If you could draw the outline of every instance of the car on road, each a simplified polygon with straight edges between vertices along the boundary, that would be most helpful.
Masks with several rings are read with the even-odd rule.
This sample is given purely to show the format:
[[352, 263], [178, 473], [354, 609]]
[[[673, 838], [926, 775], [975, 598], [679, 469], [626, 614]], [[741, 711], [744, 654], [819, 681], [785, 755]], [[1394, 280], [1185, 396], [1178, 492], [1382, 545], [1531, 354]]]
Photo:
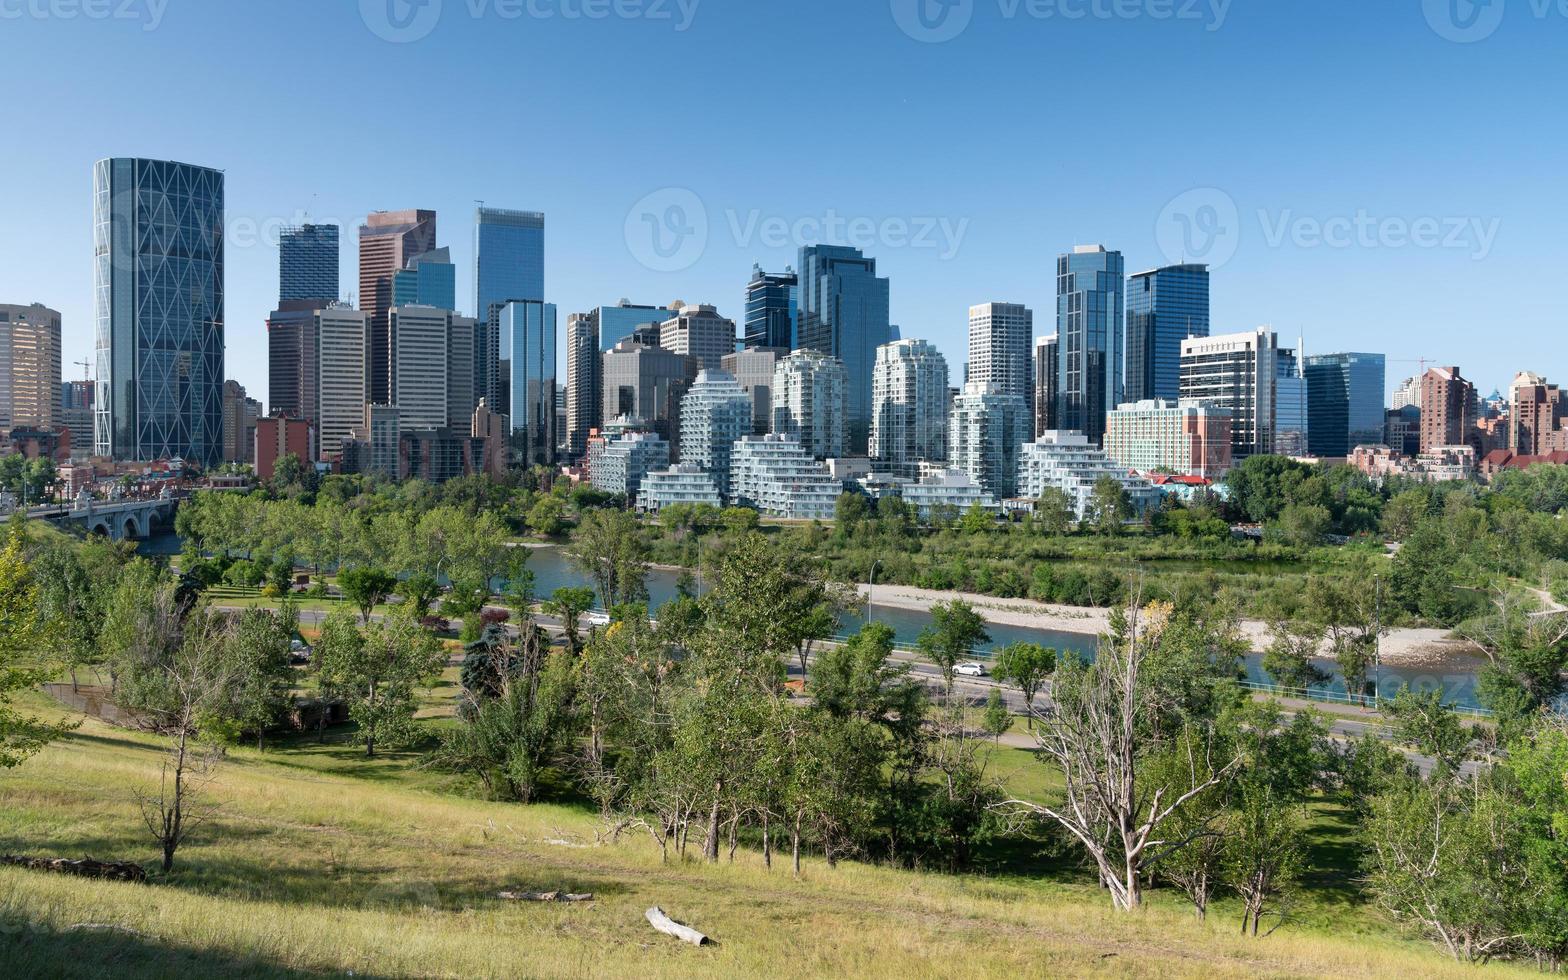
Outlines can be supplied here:
[[611, 622], [611, 618], [609, 614], [605, 612], [595, 611], [587, 611], [582, 614], [581, 619], [581, 623], [589, 627], [605, 627], [609, 626]]
[[982, 677], [987, 676], [987, 669], [983, 664], [976, 662], [965, 662], [957, 665], [954, 669], [955, 674], [968, 677]]

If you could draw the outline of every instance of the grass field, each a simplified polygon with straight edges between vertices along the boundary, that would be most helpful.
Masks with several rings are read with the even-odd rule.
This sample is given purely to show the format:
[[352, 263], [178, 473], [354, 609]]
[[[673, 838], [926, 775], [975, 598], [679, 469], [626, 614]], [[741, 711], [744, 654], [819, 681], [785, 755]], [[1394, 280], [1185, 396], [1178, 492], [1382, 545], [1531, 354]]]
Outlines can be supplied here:
[[[1404, 940], [1351, 899], [1320, 888], [1300, 919], [1264, 941], [1243, 939], [1225, 902], [1202, 924], [1164, 894], [1137, 915], [1115, 915], [1085, 876], [1040, 857], [1041, 873], [959, 877], [808, 860], [800, 880], [744, 848], [733, 864], [661, 863], [659, 849], [645, 834], [600, 844], [598, 819], [571, 802], [516, 807], [462, 798], [448, 778], [419, 770], [412, 752], [368, 760], [340, 733], [323, 745], [304, 737], [266, 752], [232, 749], [211, 791], [223, 807], [180, 854], [174, 873], [139, 886], [0, 868], [0, 943], [7, 975], [20, 976], [704, 976], [964, 977], [973, 976], [1474, 976], [1417, 942]], [[0, 775], [0, 849], [12, 853], [138, 861], [155, 867], [155, 851], [140, 824], [130, 791], [155, 779], [162, 752], [153, 738], [89, 722], [21, 767]], [[1048, 793], [1050, 781], [1025, 751], [998, 748], [993, 764], [1024, 795]], [[699, 950], [654, 933], [642, 913], [653, 904], [714, 936], [719, 945]], [[509, 888], [592, 891], [598, 900], [584, 905], [516, 904], [494, 897]], [[1315, 846], [1334, 846], [1328, 819]], [[433, 693], [427, 712], [439, 715], [441, 697]], [[52, 711], [39, 694], [28, 707]]]

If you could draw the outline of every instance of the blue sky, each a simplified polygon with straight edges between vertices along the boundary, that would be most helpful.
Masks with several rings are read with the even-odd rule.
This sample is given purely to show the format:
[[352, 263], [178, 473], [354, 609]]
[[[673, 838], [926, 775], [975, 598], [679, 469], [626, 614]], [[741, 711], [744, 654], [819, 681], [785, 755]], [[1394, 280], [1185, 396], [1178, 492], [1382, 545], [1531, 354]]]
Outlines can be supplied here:
[[[67, 362], [91, 351], [91, 163], [110, 154], [176, 159], [226, 169], [229, 228], [227, 318], [228, 374], [266, 398], [265, 317], [277, 298], [275, 227], [307, 216], [344, 223], [343, 289], [356, 288], [354, 228], [370, 209], [433, 208], [459, 268], [459, 304], [471, 304], [472, 202], [547, 212], [547, 296], [566, 314], [617, 300], [710, 302], [736, 318], [752, 262], [777, 270], [835, 217], [892, 280], [892, 315], [907, 336], [934, 340], [960, 376], [968, 305], [991, 300], [1030, 304], [1039, 334], [1054, 332], [1054, 256], [1087, 241], [1123, 250], [1129, 272], [1188, 257], [1212, 260], [1215, 332], [1270, 324], [1315, 352], [1354, 349], [1388, 353], [1390, 385], [1417, 371], [1416, 358], [1458, 364], [1487, 391], [1526, 367], [1568, 382], [1565, 305], [1554, 287], [1565, 269], [1568, 10], [1536, 0], [1118, 0], [945, 0], [929, 0], [925, 18], [906, 0], [426, 0], [423, 8], [395, 0], [0, 0], [8, 73], [0, 120], [12, 144], [0, 164], [0, 302], [43, 302], [65, 313]], [[647, 214], [674, 254], [654, 250]]]

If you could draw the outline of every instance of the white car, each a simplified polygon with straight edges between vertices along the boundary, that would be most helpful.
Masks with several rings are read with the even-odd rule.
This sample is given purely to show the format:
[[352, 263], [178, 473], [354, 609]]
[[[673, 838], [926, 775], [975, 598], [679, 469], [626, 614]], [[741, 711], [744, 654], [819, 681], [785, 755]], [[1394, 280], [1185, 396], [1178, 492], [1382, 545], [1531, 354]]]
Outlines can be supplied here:
[[968, 677], [983, 677], [987, 675], [987, 670], [983, 664], [976, 662], [969, 662], [958, 664], [954, 669], [955, 674]]
[[587, 611], [581, 615], [581, 623], [591, 628], [600, 628], [609, 626], [611, 622], [611, 618], [608, 613], [596, 611]]

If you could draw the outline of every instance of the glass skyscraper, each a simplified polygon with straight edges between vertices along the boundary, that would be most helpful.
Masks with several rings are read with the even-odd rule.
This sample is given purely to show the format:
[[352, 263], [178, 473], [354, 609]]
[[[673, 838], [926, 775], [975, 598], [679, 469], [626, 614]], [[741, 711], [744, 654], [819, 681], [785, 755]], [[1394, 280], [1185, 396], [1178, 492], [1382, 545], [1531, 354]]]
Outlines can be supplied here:
[[500, 372], [508, 391], [508, 411], [511, 421], [511, 457], [514, 465], [525, 468], [535, 465], [553, 465], [556, 459], [557, 309], [555, 305], [533, 300], [507, 302], [499, 311], [499, 340]]
[[280, 239], [280, 304], [296, 301], [315, 300], [330, 302], [339, 299], [339, 243], [340, 231], [337, 225], [305, 225], [283, 229]]
[[450, 259], [450, 249], [443, 247], [410, 259], [404, 268], [393, 274], [393, 306], [422, 305], [456, 312], [455, 295], [455, 266]]
[[876, 261], [853, 247], [818, 245], [801, 248], [798, 261], [799, 295], [796, 347], [829, 355], [842, 362], [848, 381], [845, 401], [846, 451], [850, 456], [864, 456], [868, 451], [872, 406], [872, 384], [877, 349], [900, 338], [889, 320], [890, 281], [876, 275]]
[[475, 315], [481, 322], [491, 319], [491, 306], [517, 300], [544, 301], [544, 247], [545, 217], [542, 213], [481, 207], [476, 212], [475, 245]]
[[94, 270], [98, 388], [96, 398], [95, 453], [120, 459], [152, 460], [176, 457], [212, 467], [221, 461], [223, 445], [224, 324], [224, 174], [219, 170], [173, 162], [128, 158], [101, 159], [94, 167]]
[[1308, 443], [1311, 455], [1328, 458], [1346, 458], [1359, 445], [1375, 445], [1383, 443], [1385, 426], [1386, 364], [1384, 355], [1364, 353], [1337, 353], [1307, 357], [1305, 363], [1308, 415]]
[[755, 266], [747, 288], [744, 329], [744, 344], [747, 349], [772, 348], [789, 351], [795, 349], [799, 286], [799, 279], [793, 269], [787, 269], [784, 274], [765, 273], [760, 266]]
[[1122, 345], [1124, 329], [1124, 260], [1121, 253], [1096, 245], [1076, 247], [1072, 253], [1060, 255], [1057, 269], [1058, 295], [1059, 379], [1057, 389], [1057, 428], [1084, 433], [1095, 445], [1103, 441], [1107, 414], [1122, 402]]
[[1124, 401], [1133, 402], [1153, 399], [1176, 400], [1179, 392], [1181, 343], [1183, 339], [1208, 337], [1210, 333], [1210, 290], [1209, 273], [1207, 265], [1187, 264], [1166, 267], [1134, 275], [1127, 281], [1126, 304], [1125, 376]]

